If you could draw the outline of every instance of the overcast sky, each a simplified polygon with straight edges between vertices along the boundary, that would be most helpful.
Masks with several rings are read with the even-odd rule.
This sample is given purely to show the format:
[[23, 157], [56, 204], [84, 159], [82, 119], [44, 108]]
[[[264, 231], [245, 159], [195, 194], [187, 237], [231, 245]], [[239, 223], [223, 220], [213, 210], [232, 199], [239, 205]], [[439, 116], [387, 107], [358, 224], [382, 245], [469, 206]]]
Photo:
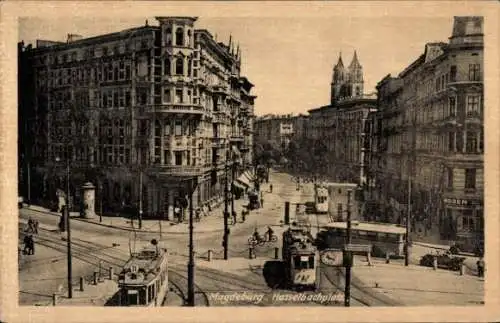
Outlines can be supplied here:
[[[357, 18], [336, 16], [332, 17], [230, 17], [217, 18], [200, 16], [195, 27], [207, 29], [221, 41], [228, 42], [230, 33], [234, 41], [239, 42], [243, 54], [242, 72], [255, 85], [254, 94], [258, 96], [255, 105], [255, 114], [260, 115], [268, 113], [305, 113], [310, 109], [329, 104], [331, 78], [333, 65], [337, 62], [339, 53], [342, 52], [344, 65], [348, 65], [356, 48], [359, 60], [364, 69], [365, 93], [374, 92], [376, 83], [389, 73], [395, 75], [399, 73], [422, 53], [426, 42], [441, 41], [447, 42], [452, 30], [453, 16], [437, 18], [407, 17], [369, 17]], [[31, 18], [19, 18], [19, 40], [23, 40], [27, 43], [34, 43], [36, 39], [43, 39], [65, 41], [67, 33], [75, 33], [87, 37], [113, 32], [141, 25], [148, 19], [150, 25], [157, 25], [154, 17], [115, 19], [92, 19], [74, 17], [53, 19]]]

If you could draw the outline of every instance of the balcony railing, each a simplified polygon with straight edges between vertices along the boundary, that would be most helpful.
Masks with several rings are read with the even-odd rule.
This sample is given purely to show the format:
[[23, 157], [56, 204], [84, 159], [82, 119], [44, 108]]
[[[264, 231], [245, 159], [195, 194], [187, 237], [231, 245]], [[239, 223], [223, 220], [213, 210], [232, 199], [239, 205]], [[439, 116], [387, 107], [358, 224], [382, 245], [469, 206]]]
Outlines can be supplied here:
[[205, 167], [201, 166], [174, 165], [153, 165], [148, 168], [148, 172], [159, 175], [180, 176], [196, 176], [201, 175], [205, 171]]
[[161, 105], [157, 105], [151, 106], [149, 108], [149, 112], [154, 113], [186, 113], [203, 114], [204, 110], [203, 106], [199, 105], [185, 104], [165, 104]]

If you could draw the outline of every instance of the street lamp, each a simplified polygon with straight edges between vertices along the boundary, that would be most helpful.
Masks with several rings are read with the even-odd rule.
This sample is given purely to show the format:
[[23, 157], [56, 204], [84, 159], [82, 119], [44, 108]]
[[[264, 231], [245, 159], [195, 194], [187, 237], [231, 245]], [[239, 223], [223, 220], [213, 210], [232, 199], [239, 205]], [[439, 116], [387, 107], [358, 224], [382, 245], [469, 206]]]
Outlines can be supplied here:
[[189, 250], [188, 273], [188, 285], [187, 306], [195, 306], [194, 297], [194, 253], [193, 230], [193, 197], [195, 189], [197, 185], [197, 178], [195, 177], [190, 180], [189, 185], [189, 246]]
[[228, 219], [229, 215], [228, 206], [229, 201], [228, 200], [228, 169], [229, 151], [226, 152], [225, 171], [224, 196], [224, 231], [223, 240], [224, 256], [224, 260], [228, 260], [228, 240], [229, 236]]
[[[69, 209], [70, 197], [70, 190], [69, 183], [70, 177], [69, 156], [67, 156], [66, 161], [66, 205], [65, 212], [64, 216], [65, 220], [67, 235], [67, 272], [68, 294], [68, 298], [72, 298], [72, 261], [71, 242], [70, 219]], [[56, 157], [56, 162], [60, 162], [62, 160], [58, 157]]]

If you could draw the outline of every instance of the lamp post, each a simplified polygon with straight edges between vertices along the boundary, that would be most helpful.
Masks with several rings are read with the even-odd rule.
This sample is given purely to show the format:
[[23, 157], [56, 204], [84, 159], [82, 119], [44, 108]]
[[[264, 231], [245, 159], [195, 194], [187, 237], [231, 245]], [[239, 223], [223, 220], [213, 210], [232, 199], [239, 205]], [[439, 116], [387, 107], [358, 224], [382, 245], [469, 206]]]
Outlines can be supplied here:
[[190, 185], [189, 190], [189, 250], [188, 273], [188, 286], [187, 305], [192, 307], [195, 306], [194, 297], [194, 253], [193, 230], [193, 197], [195, 188], [197, 185], [197, 178], [191, 178], [189, 185]]
[[143, 228], [142, 227], [142, 221], [143, 207], [142, 203], [143, 195], [143, 185], [142, 180], [143, 182], [142, 176], [143, 178], [142, 170], [141, 168], [140, 172], [139, 181], [139, 217], [138, 221], [139, 229]]
[[[71, 242], [70, 219], [69, 209], [70, 197], [69, 177], [70, 175], [69, 159], [69, 155], [67, 155], [66, 166], [66, 197], [65, 220], [67, 235], [67, 274], [68, 294], [68, 298], [72, 298], [72, 261]], [[61, 159], [57, 157], [55, 162], [59, 162]]]
[[229, 214], [228, 207], [228, 169], [229, 151], [227, 151], [226, 156], [225, 168], [224, 199], [224, 231], [223, 240], [224, 256], [224, 260], [228, 260], [228, 240], [229, 236], [228, 221]]
[[[352, 252], [345, 250], [347, 262], [346, 263], [345, 286], [344, 297], [345, 295], [344, 302], [344, 307], [350, 307], [350, 288], [351, 282], [352, 256]], [[347, 238], [346, 244], [349, 245], [351, 244], [351, 197], [352, 191], [349, 189], [347, 192], [347, 228], [346, 232]]]

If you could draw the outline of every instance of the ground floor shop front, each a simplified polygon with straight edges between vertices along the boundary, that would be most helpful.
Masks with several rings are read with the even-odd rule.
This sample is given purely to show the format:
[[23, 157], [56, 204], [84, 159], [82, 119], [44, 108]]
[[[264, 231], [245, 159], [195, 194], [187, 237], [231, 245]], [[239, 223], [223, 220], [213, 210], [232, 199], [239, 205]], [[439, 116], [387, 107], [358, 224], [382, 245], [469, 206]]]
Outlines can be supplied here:
[[254, 186], [252, 182], [254, 177], [252, 170], [224, 168], [224, 167], [205, 169], [198, 172], [161, 173], [153, 169], [133, 170], [118, 167], [112, 168], [102, 168], [96, 169], [72, 169], [69, 173], [62, 170], [55, 170], [41, 169], [30, 184], [31, 202], [55, 209], [60, 196], [60, 192], [70, 190], [70, 203], [72, 211], [78, 211], [82, 200], [82, 186], [90, 181], [95, 187], [95, 213], [104, 215], [123, 214], [138, 215], [141, 210], [143, 217], [154, 217], [158, 216], [168, 219], [173, 219], [176, 212], [185, 215], [191, 200], [194, 209], [204, 207], [209, 210], [223, 203], [226, 183], [228, 190], [228, 196], [238, 198], [248, 189]]

